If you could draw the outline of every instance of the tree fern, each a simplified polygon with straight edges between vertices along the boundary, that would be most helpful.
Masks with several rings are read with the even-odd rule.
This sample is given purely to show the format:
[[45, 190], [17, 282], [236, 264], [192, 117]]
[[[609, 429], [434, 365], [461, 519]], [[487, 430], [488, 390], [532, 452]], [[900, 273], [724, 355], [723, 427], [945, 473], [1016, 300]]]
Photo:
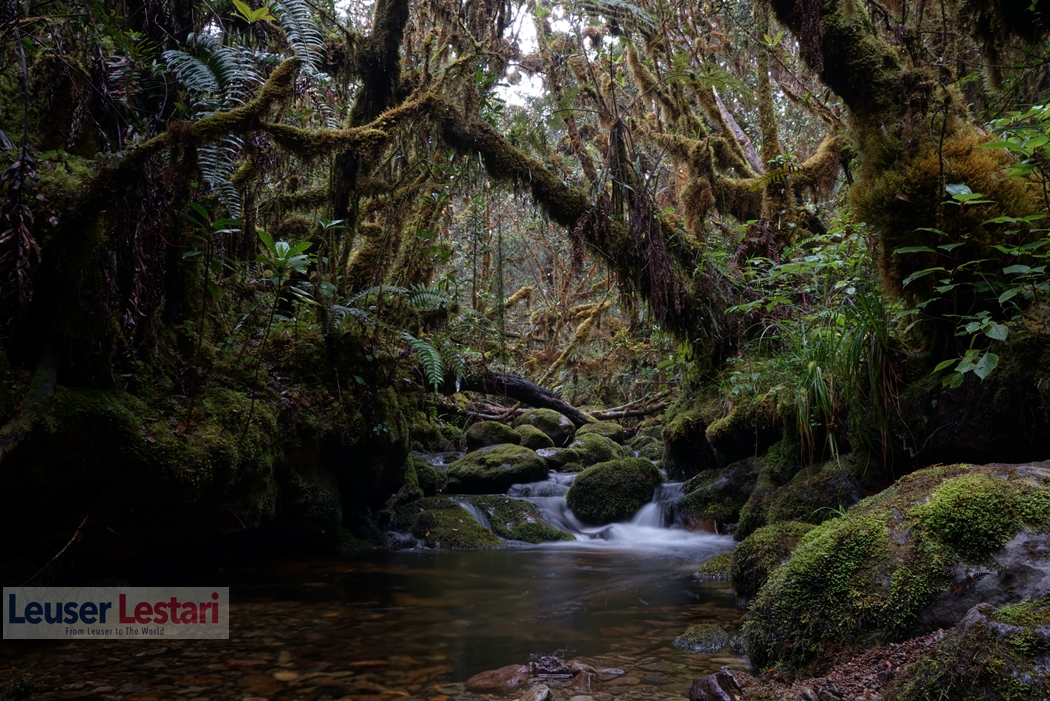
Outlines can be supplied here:
[[436, 392], [444, 382], [445, 359], [436, 347], [426, 340], [417, 338], [404, 331], [402, 338], [409, 342], [411, 348], [419, 357], [428, 381]]

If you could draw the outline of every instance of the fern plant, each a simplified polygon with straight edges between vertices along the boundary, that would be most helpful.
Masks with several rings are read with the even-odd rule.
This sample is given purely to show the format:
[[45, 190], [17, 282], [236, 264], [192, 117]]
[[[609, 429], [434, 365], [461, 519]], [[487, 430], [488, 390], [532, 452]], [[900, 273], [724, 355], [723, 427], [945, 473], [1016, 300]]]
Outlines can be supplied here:
[[463, 357], [453, 345], [446, 340], [440, 344], [444, 347], [440, 349], [428, 340], [417, 338], [407, 332], [403, 332], [402, 337], [419, 358], [428, 382], [436, 393], [444, 383], [447, 372], [454, 375], [456, 392], [460, 390], [462, 380], [466, 371], [466, 365]]

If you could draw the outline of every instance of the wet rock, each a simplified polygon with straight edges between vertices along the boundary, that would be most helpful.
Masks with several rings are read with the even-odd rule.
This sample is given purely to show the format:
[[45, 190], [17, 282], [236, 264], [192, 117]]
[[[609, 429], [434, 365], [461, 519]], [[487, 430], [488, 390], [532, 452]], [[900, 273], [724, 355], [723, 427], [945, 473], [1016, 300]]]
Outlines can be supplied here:
[[468, 428], [465, 434], [466, 443], [468, 451], [473, 451], [480, 448], [502, 444], [520, 444], [522, 438], [520, 434], [512, 428], [502, 423], [494, 421], [479, 421]]
[[604, 668], [596, 671], [601, 681], [608, 681], [627, 674], [625, 670], [620, 668]]
[[554, 447], [554, 443], [552, 439], [540, 429], [530, 424], [522, 424], [515, 429], [521, 438], [520, 444], [526, 447], [534, 450], [549, 449]]
[[497, 669], [479, 673], [468, 679], [466, 683], [466, 689], [474, 692], [504, 694], [512, 693], [525, 685], [529, 677], [529, 667], [524, 665], [510, 665]]
[[594, 423], [583, 425], [576, 432], [576, 438], [588, 434], [595, 434], [600, 435], [622, 445], [625, 439], [625, 435], [624, 428], [615, 422], [607, 421], [599, 421]]
[[396, 529], [410, 531], [414, 536], [423, 540], [427, 547], [450, 549], [466, 549], [500, 547], [504, 543], [491, 532], [483, 527], [460, 505], [446, 498], [438, 497], [423, 498], [402, 507], [395, 512], [394, 525]]
[[652, 498], [654, 487], [661, 482], [659, 473], [649, 461], [636, 458], [628, 458], [601, 463], [586, 469], [576, 477], [566, 496], [568, 504], [578, 518], [587, 523], [602, 524], [628, 519]]
[[532, 543], [567, 541], [575, 540], [573, 536], [542, 521], [541, 516], [535, 505], [527, 500], [498, 496], [476, 496], [467, 500], [486, 515], [494, 533], [502, 538]]
[[569, 447], [576, 455], [576, 461], [585, 467], [612, 460], [623, 459], [625, 455], [622, 447], [607, 437], [594, 433], [586, 433], [578, 436]]
[[705, 581], [714, 580], [724, 580], [730, 578], [734, 555], [731, 551], [714, 556], [703, 562], [694, 574], [695, 578]]
[[589, 671], [581, 671], [573, 678], [569, 688], [579, 691], [596, 691], [600, 682], [598, 675]]
[[689, 701], [735, 701], [744, 690], [754, 682], [753, 678], [743, 673], [723, 668], [717, 672], [696, 678], [689, 689]]
[[530, 670], [532, 674], [537, 676], [542, 674], [553, 675], [571, 675], [577, 672], [565, 661], [555, 656], [542, 656], [530, 663]]
[[732, 464], [721, 470], [707, 470], [690, 479], [684, 486], [685, 496], [678, 502], [677, 509], [679, 515], [687, 525], [694, 521], [713, 519], [719, 527], [737, 522], [741, 509], [754, 489], [757, 480], [760, 464], [756, 458], [749, 458]]
[[541, 684], [531, 688], [522, 696], [521, 701], [553, 701], [554, 699], [552, 692], [546, 685]]
[[565, 446], [575, 433], [575, 428], [572, 422], [565, 416], [552, 409], [540, 409], [532, 409], [523, 413], [514, 420], [513, 425], [519, 427], [525, 424], [534, 426], [551, 438], [555, 446]]
[[730, 643], [730, 636], [721, 628], [711, 624], [699, 624], [688, 627], [687, 631], [674, 639], [672, 645], [677, 648], [697, 653], [714, 653], [727, 647]]
[[853, 478], [847, 475], [837, 474], [831, 470], [825, 469], [810, 478], [805, 478], [805, 471], [801, 472], [788, 484], [776, 490], [769, 498], [766, 518], [768, 523], [790, 520], [820, 522], [837, 516], [841, 509], [847, 508], [860, 500], [862, 493], [860, 486]]
[[448, 480], [446, 491], [450, 493], [477, 494], [491, 494], [504, 493], [513, 484], [539, 481], [545, 479], [548, 471], [546, 463], [536, 452], [522, 446], [505, 444], [482, 448], [466, 455], [450, 465], [447, 472]]
[[683, 409], [674, 406], [668, 413], [668, 421], [664, 428], [662, 437], [666, 447], [664, 459], [668, 477], [674, 479], [682, 479], [691, 477], [705, 470], [714, 469], [718, 467], [715, 455], [706, 435], [706, 424], [701, 415], [701, 410], [697, 407], [690, 407]]
[[713, 449], [723, 454], [728, 462], [734, 462], [748, 457], [761, 455], [781, 438], [781, 428], [777, 423], [775, 413], [763, 403], [742, 404], [736, 406], [729, 415], [714, 421], [706, 428], [706, 437]]

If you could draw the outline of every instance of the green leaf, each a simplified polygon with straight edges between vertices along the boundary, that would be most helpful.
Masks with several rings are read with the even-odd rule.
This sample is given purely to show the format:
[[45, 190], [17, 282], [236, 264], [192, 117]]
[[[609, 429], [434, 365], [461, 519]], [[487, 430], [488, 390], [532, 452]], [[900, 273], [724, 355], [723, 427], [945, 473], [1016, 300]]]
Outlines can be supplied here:
[[956, 358], [943, 361], [936, 366], [933, 372], [938, 372], [956, 363], [958, 359]]
[[972, 190], [964, 183], [953, 183], [945, 185], [945, 189], [947, 193], [953, 196], [960, 195], [969, 195], [973, 194]]
[[1008, 327], [1002, 324], [993, 324], [984, 330], [985, 335], [995, 340], [1004, 341], [1008, 338], [1009, 331]]
[[902, 254], [924, 252], [935, 253], [934, 249], [926, 246], [908, 246], [895, 249], [893, 253]]
[[978, 362], [974, 368], [974, 372], [982, 381], [995, 370], [999, 362], [999, 356], [991, 352], [986, 352]]
[[1030, 272], [1033, 269], [1029, 266], [1020, 264], [1016, 264], [1003, 269], [1003, 274], [1021, 274]]
[[902, 282], [903, 286], [906, 286], [915, 280], [919, 279], [935, 272], [941, 271], [945, 271], [945, 268], [941, 267], [935, 267], [918, 271], [910, 275]]
[[958, 388], [963, 383], [964, 375], [959, 372], [954, 372], [944, 378], [942, 382], [942, 387], [949, 387], [953, 389]]
[[998, 141], [994, 142], [990, 142], [978, 145], [978, 148], [991, 149], [997, 149], [1008, 148], [1012, 145], [1008, 142], [1004, 141]]
[[960, 246], [964, 245], [965, 242], [959, 242], [953, 243], [940, 245], [936, 248], [950, 252], [956, 248]]
[[257, 232], [260, 239], [264, 244], [271, 254], [277, 255], [276, 247], [274, 241], [270, 235], [262, 230], [260, 230]]
[[1001, 294], [998, 299], [999, 303], [1001, 304], [1011, 299], [1015, 296], [1022, 291], [1022, 288], [1017, 287], [1006, 291]]

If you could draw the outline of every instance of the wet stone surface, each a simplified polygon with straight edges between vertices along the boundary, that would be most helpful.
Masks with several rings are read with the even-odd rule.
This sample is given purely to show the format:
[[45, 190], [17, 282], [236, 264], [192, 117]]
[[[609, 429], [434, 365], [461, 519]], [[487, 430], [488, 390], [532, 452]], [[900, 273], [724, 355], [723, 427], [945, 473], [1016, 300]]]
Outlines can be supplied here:
[[610, 701], [614, 699], [683, 699], [694, 677], [743, 661], [731, 654], [699, 655], [670, 646], [686, 623], [711, 623], [735, 629], [741, 616], [725, 584], [696, 582], [690, 575], [704, 554], [684, 552], [641, 555], [619, 551], [584, 551], [549, 547], [496, 553], [383, 554], [347, 559], [270, 563], [222, 575], [232, 591], [231, 632], [229, 641], [88, 641], [40, 643], [29, 646], [5, 641], [0, 649], [0, 688], [20, 672], [32, 676], [38, 701], [89, 699], [140, 701], [216, 700], [257, 701], [298, 701], [422, 699], [433, 701], [497, 699], [493, 692], [467, 692], [466, 680], [478, 673], [557, 654], [571, 670], [530, 666], [525, 681], [499, 698]]

